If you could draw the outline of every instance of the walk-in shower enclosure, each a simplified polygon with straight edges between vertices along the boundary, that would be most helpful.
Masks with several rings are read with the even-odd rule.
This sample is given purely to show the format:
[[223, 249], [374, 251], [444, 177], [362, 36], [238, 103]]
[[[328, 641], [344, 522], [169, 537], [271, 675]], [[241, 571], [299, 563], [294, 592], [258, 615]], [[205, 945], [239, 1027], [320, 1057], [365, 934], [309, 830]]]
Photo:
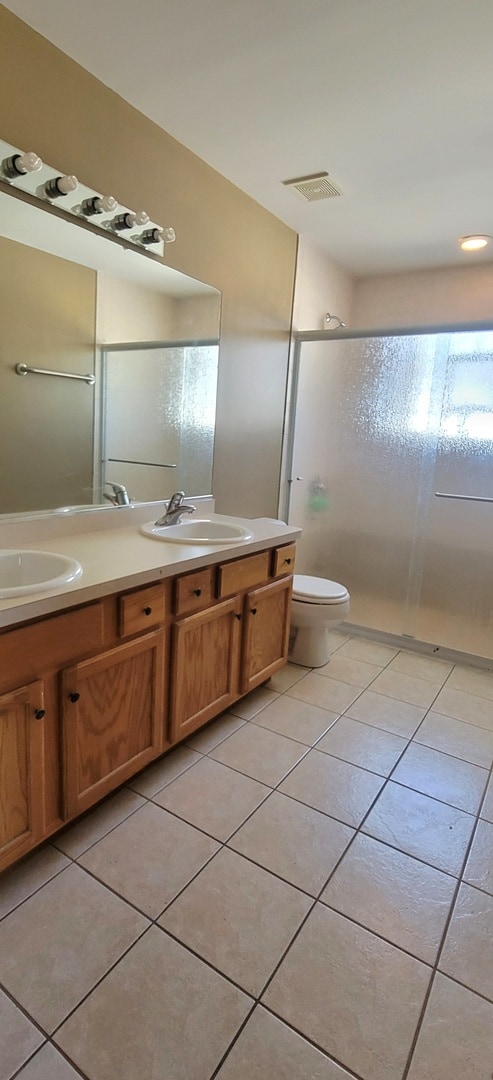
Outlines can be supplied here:
[[352, 336], [348, 333], [298, 334], [294, 351], [287, 463], [288, 521], [303, 528], [298, 570], [344, 582], [351, 594], [351, 624], [493, 659], [493, 330], [482, 329], [445, 332], [401, 332], [392, 335]]

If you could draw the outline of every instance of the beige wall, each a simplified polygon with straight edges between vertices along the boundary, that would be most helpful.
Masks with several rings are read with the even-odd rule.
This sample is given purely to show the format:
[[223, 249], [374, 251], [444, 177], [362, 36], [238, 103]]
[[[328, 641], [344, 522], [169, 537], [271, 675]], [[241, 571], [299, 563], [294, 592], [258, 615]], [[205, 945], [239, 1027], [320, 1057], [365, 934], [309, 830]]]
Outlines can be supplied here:
[[484, 264], [480, 266], [472, 266], [368, 277], [355, 282], [351, 327], [363, 329], [391, 329], [406, 326], [412, 327], [449, 325], [493, 320], [493, 264]]
[[113, 343], [150, 342], [217, 339], [220, 331], [220, 294], [184, 299], [174, 298], [163, 293], [121, 278], [116, 278], [98, 272], [97, 279], [97, 297], [96, 342], [100, 345]]
[[321, 252], [314, 248], [300, 237], [293, 315], [293, 326], [296, 331], [325, 330], [324, 317], [327, 311], [340, 316], [350, 329], [389, 329], [407, 326], [412, 327], [449, 325], [493, 321], [493, 263], [384, 275], [378, 275], [357, 279], [331, 261]]
[[90, 269], [0, 237], [0, 513], [13, 513], [92, 502], [92, 445], [94, 388], [82, 381], [29, 374], [19, 378], [14, 369], [18, 361], [34, 367], [74, 373], [93, 373], [96, 288], [96, 274]]
[[[153, 220], [175, 227], [178, 241], [166, 249], [166, 261], [179, 270], [214, 285], [223, 292], [214, 487], [218, 511], [249, 515], [274, 514], [277, 506], [289, 335], [297, 239], [296, 234], [0, 5], [0, 130], [4, 139], [23, 149], [34, 149], [50, 164], [77, 175], [94, 189], [112, 193], [127, 206], [144, 206]], [[204, 122], [214, 122], [214, 117], [204, 117]]]
[[115, 343], [123, 343], [173, 340], [176, 302], [173, 298], [130, 281], [98, 273], [97, 278], [97, 297], [96, 342], [100, 345]]

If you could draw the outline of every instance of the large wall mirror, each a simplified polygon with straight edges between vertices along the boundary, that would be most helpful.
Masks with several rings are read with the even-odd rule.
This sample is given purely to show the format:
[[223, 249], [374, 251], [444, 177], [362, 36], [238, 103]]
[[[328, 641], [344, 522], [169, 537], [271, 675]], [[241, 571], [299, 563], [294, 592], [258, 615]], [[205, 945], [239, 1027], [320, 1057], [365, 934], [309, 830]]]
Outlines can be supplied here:
[[[190, 278], [137, 251], [128, 249], [43, 209], [0, 190], [0, 515], [105, 505], [114, 483], [124, 485], [133, 501], [164, 499], [179, 488], [192, 495], [211, 494], [221, 294], [214, 288]], [[93, 381], [38, 373], [17, 374], [17, 364], [70, 375], [92, 375]]]

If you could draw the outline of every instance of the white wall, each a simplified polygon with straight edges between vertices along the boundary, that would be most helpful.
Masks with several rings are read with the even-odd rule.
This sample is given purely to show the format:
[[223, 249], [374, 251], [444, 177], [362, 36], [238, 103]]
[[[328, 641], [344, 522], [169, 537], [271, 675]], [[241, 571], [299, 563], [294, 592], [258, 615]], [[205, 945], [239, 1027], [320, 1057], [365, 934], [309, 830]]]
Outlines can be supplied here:
[[406, 326], [415, 327], [449, 325], [482, 321], [493, 321], [493, 263], [472, 266], [368, 277], [355, 281], [350, 327], [364, 329], [390, 329]]
[[349, 323], [353, 298], [354, 280], [347, 272], [332, 262], [322, 253], [300, 237], [299, 244], [293, 314], [293, 329], [297, 331], [326, 329], [325, 316], [327, 312], [338, 315], [343, 321]]

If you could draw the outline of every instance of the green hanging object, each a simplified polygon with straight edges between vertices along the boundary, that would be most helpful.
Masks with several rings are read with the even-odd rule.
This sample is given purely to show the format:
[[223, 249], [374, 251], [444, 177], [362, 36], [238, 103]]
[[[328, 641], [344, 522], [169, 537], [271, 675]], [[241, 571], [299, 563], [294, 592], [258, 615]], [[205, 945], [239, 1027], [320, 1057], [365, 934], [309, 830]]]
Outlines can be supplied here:
[[318, 476], [309, 484], [308, 495], [308, 509], [313, 512], [319, 512], [327, 510], [329, 505], [329, 499], [325, 486]]

